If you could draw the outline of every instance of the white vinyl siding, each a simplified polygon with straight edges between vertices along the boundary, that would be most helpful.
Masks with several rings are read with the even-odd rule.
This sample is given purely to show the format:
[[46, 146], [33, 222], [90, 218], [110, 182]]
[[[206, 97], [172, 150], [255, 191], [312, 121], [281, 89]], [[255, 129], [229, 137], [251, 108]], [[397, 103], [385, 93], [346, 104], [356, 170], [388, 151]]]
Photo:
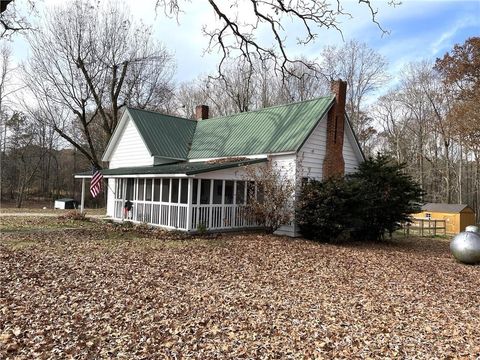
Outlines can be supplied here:
[[[272, 156], [272, 162], [273, 166], [280, 170], [281, 176], [285, 176], [293, 180], [295, 185], [296, 178], [297, 164], [297, 160], [296, 156], [292, 154], [293, 155]], [[297, 227], [294, 220], [291, 224], [281, 226], [274, 234], [281, 235], [285, 235], [293, 237], [298, 236]], [[292, 194], [292, 207], [294, 206], [295, 200], [294, 198], [295, 194]]]
[[344, 140], [343, 153], [345, 168], [345, 175], [350, 173], [355, 172], [359, 164], [363, 160], [359, 158], [358, 150], [356, 153], [354, 150], [355, 143], [356, 141], [351, 131], [349, 126], [345, 123], [345, 131]]
[[298, 155], [299, 161], [299, 165], [303, 170], [303, 177], [306, 177], [318, 180], [322, 180], [323, 168], [323, 163], [326, 151], [326, 129], [327, 125], [326, 116], [323, 117], [300, 150]]
[[133, 122], [129, 118], [126, 125], [112, 154], [110, 160], [109, 169], [124, 167], [153, 165], [153, 158], [150, 154], [145, 144]]
[[[299, 163], [303, 170], [303, 176], [314, 179], [319, 180], [323, 179], [323, 164], [326, 152], [326, 136], [327, 120], [325, 116], [319, 123], [300, 150], [298, 155]], [[345, 168], [345, 174], [351, 173], [355, 171], [361, 161], [361, 156], [356, 148], [355, 142], [356, 142], [348, 124], [345, 119], [343, 153]]]

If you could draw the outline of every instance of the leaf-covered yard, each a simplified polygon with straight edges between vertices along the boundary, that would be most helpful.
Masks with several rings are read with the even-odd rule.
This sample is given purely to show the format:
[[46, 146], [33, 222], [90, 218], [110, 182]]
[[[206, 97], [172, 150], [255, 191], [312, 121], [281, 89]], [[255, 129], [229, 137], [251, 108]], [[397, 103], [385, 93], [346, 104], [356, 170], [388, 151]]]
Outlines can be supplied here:
[[72, 229], [71, 221], [50, 219], [58, 224], [40, 232], [29, 222], [22, 228], [22, 219], [1, 218], [3, 230], [0, 241], [0, 358], [96, 358], [327, 358], [475, 358], [480, 355], [480, 267], [460, 265], [450, 256], [446, 239], [399, 239], [387, 244], [326, 245], [301, 240], [255, 234], [226, 235], [215, 237], [184, 239], [145, 232], [126, 231], [99, 224]]

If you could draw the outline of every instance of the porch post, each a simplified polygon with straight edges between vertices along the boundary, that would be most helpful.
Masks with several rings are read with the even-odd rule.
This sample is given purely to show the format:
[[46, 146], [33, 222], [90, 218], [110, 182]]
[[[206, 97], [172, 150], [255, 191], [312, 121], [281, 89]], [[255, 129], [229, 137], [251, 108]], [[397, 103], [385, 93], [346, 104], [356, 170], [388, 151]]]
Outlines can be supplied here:
[[187, 202], [187, 218], [186, 231], [190, 231], [192, 227], [192, 211], [193, 213], [192, 204], [192, 198], [193, 184], [193, 180], [192, 178], [188, 178], [188, 186], [187, 197], [188, 195]]
[[82, 178], [81, 196], [81, 200], [80, 211], [82, 213], [84, 213], [84, 206], [85, 188], [85, 178]]

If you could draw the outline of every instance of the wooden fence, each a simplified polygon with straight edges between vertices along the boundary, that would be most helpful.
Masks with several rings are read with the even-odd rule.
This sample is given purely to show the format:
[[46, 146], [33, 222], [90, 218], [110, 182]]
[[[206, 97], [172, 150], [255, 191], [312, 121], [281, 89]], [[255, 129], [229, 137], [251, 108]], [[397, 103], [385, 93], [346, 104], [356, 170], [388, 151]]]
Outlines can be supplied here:
[[446, 220], [435, 219], [423, 218], [412, 218], [413, 222], [404, 226], [404, 233], [408, 236], [411, 234], [422, 236], [427, 236], [446, 235]]

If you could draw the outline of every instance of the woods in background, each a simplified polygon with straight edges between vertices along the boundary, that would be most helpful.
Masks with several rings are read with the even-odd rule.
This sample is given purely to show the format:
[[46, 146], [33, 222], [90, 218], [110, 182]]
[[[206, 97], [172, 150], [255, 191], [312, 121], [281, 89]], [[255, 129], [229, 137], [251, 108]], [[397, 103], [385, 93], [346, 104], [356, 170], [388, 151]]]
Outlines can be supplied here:
[[456, 45], [453, 50], [434, 62], [424, 61], [410, 64], [403, 69], [399, 84], [378, 99], [372, 107], [372, 117], [377, 120], [381, 130], [377, 137], [381, 144], [380, 148], [394, 156], [398, 162], [407, 162], [407, 170], [420, 184], [427, 193], [425, 200], [431, 202], [464, 203], [476, 210], [477, 216], [480, 212], [480, 44], [480, 38], [469, 38], [462, 44]]
[[276, 72], [274, 62], [252, 56], [248, 59], [225, 60], [221, 73], [204, 75], [187, 83], [174, 84], [175, 59], [168, 50], [152, 38], [151, 29], [133, 21], [122, 7], [85, 7], [84, 2], [78, 1], [52, 11], [39, 31], [29, 34], [31, 57], [22, 68], [12, 68], [8, 46], [0, 50], [0, 101], [1, 199], [15, 201], [18, 207], [27, 198], [79, 197], [79, 184], [75, 184], [72, 174], [90, 170], [90, 163], [102, 168], [101, 156], [126, 105], [192, 118], [196, 104], [209, 104], [212, 116], [219, 116], [314, 98], [328, 94], [331, 79], [342, 78], [348, 82], [347, 113], [366, 156], [382, 152], [393, 156], [398, 163], [407, 162], [406, 170], [426, 191], [425, 201], [467, 203], [480, 214], [480, 38], [471, 38], [456, 46], [441, 59], [428, 59], [406, 65], [396, 77], [389, 74], [387, 59], [364, 43], [354, 40], [335, 47], [325, 47], [314, 67], [307, 65], [311, 60], [297, 59], [285, 65], [288, 71]]

